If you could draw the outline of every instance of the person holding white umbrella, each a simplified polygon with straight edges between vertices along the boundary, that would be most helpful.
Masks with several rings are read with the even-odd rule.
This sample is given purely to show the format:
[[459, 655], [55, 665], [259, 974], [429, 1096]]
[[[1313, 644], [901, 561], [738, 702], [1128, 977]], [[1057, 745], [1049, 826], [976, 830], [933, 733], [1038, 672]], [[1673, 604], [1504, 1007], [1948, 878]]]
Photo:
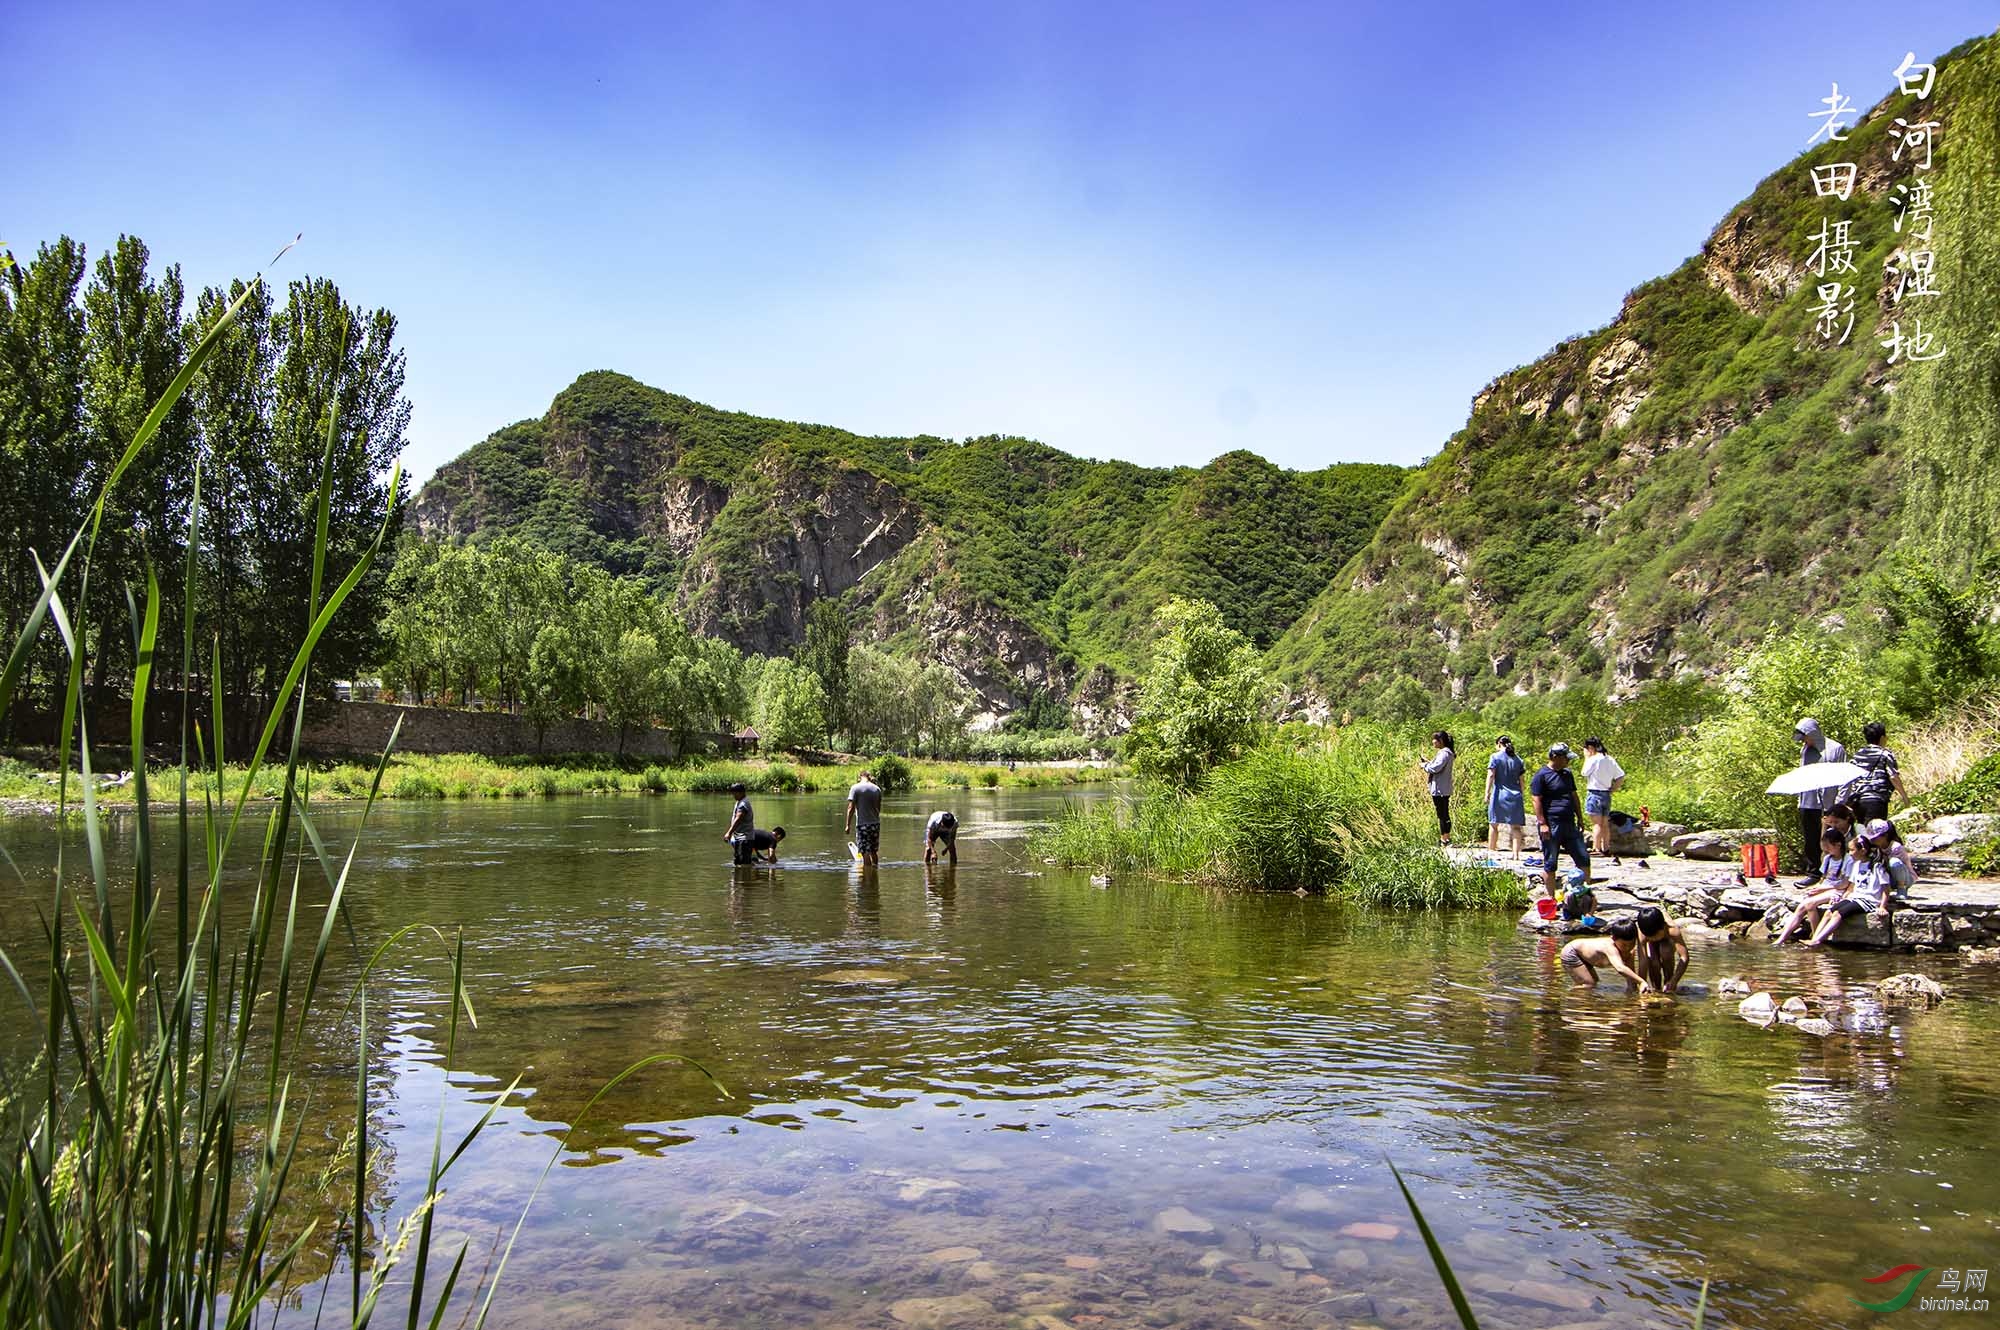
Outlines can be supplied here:
[[[1823, 811], [1836, 796], [1835, 788], [1823, 786], [1801, 792], [1798, 796], [1798, 818], [1806, 875], [1796, 884], [1803, 887], [1817, 885], [1821, 880], [1819, 848]], [[1843, 744], [1824, 737], [1815, 719], [1802, 718], [1795, 727], [1793, 738], [1801, 744], [1800, 763], [1802, 767], [1824, 762], [1844, 762], [1846, 755]]]

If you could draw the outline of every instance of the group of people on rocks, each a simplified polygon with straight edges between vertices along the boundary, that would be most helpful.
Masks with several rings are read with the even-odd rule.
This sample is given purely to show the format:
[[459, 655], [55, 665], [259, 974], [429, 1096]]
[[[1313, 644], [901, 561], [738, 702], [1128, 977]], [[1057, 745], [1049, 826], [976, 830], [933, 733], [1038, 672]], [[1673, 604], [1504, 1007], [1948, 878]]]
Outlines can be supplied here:
[[[1498, 854], [1502, 832], [1508, 833], [1517, 862], [1523, 857], [1527, 816], [1532, 803], [1543, 863], [1542, 889], [1537, 898], [1555, 896], [1558, 858], [1567, 853], [1587, 884], [1592, 854], [1610, 857], [1615, 865], [1623, 861], [1612, 853], [1613, 794], [1625, 785], [1626, 773], [1597, 735], [1585, 740], [1581, 792], [1573, 765], [1574, 755], [1567, 743], [1557, 742], [1547, 750], [1547, 761], [1523, 787], [1528, 765], [1518, 753], [1510, 735], [1501, 734], [1487, 763], [1485, 791], [1489, 852]], [[1433, 755], [1422, 763], [1439, 824], [1440, 844], [1451, 845], [1451, 797], [1456, 742], [1447, 730], [1432, 732]], [[1591, 832], [1586, 839], [1583, 828], [1586, 818]], [[1639, 867], [1650, 866], [1641, 857]]]
[[[1778, 945], [1799, 934], [1809, 947], [1823, 944], [1844, 920], [1884, 910], [1892, 896], [1914, 883], [1913, 859], [1887, 816], [1894, 798], [1908, 799], [1896, 755], [1884, 745], [1887, 728], [1874, 720], [1862, 726], [1863, 745], [1851, 752], [1824, 734], [1816, 721], [1805, 717], [1794, 729], [1802, 766], [1844, 761], [1862, 769], [1860, 776], [1799, 794], [1799, 828], [1806, 855], [1798, 885], [1807, 891], [1773, 939]], [[1551, 744], [1545, 763], [1531, 776], [1510, 735], [1501, 734], [1486, 765], [1487, 851], [1498, 854], [1507, 838], [1517, 861], [1523, 856], [1527, 818], [1532, 813], [1538, 833], [1543, 875], [1531, 894], [1549, 917], [1595, 922], [1591, 855], [1612, 857], [1613, 795], [1625, 784], [1626, 772], [1596, 735], [1586, 740], [1580, 772], [1567, 743]], [[1633, 919], [1610, 923], [1606, 935], [1573, 940], [1560, 953], [1564, 968], [1577, 984], [1596, 984], [1598, 969], [1609, 969], [1643, 991], [1674, 992], [1686, 963], [1686, 947], [1678, 928], [1656, 907], [1648, 906]], [[1421, 763], [1438, 821], [1440, 844], [1452, 844], [1451, 801], [1456, 753], [1453, 735], [1440, 729], [1431, 733], [1432, 755]], [[1557, 862], [1566, 854], [1575, 866], [1567, 889], [1558, 894]]]
[[1884, 911], [1891, 896], [1914, 882], [1913, 859], [1888, 816], [1893, 799], [1909, 800], [1896, 755], [1884, 745], [1887, 727], [1877, 720], [1862, 725], [1863, 744], [1851, 753], [1838, 741], [1827, 737], [1815, 719], [1802, 717], [1794, 728], [1793, 740], [1800, 744], [1800, 767], [1845, 762], [1862, 769], [1859, 778], [1805, 791], [1798, 796], [1798, 825], [1803, 848], [1803, 877], [1794, 884], [1807, 892], [1772, 940], [1781, 945], [1795, 933], [1805, 933], [1807, 946], [1820, 946], [1846, 919]]
[[[864, 769], [847, 794], [844, 828], [855, 860], [864, 868], [879, 866], [883, 790]], [[778, 849], [788, 833], [780, 826], [766, 830], [757, 828], [746, 784], [739, 782], [729, 786], [736, 803], [723, 839], [731, 846], [734, 865], [778, 862]], [[949, 809], [934, 811], [926, 822], [924, 864], [931, 865], [941, 853], [952, 867], [957, 865], [956, 837], [959, 820]]]

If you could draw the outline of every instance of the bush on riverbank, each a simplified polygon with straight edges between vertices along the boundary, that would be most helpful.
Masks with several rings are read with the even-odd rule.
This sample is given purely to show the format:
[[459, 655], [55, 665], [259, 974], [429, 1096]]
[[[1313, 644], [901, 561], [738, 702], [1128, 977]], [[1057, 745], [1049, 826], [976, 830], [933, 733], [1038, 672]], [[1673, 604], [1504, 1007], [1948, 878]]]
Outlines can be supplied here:
[[1431, 845], [1436, 830], [1430, 805], [1414, 775], [1415, 765], [1396, 732], [1368, 723], [1293, 740], [1269, 742], [1210, 772], [1198, 792], [1182, 795], [1156, 786], [1134, 800], [1112, 800], [1069, 811], [1031, 845], [1034, 852], [1068, 865], [1264, 889], [1327, 888], [1367, 903], [1401, 906], [1491, 905], [1520, 902], [1526, 892], [1510, 873], [1460, 867]]

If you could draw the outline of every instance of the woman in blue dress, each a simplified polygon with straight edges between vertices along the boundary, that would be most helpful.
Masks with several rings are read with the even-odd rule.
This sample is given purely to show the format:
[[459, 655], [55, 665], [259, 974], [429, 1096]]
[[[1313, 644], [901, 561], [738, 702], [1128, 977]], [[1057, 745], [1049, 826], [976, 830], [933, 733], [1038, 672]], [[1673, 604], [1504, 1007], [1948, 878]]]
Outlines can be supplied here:
[[1525, 804], [1522, 784], [1526, 763], [1516, 754], [1511, 737], [1502, 734], [1497, 741], [1495, 750], [1489, 760], [1486, 787], [1489, 852], [1497, 853], [1500, 830], [1504, 827], [1511, 831], [1513, 853], [1517, 862], [1522, 858], [1525, 838]]

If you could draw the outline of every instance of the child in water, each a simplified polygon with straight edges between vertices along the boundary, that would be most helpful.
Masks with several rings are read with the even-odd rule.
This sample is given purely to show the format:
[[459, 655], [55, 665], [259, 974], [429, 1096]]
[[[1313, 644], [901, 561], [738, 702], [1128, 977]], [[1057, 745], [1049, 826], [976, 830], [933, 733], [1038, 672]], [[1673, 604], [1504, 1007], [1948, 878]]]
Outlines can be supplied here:
[[1634, 965], [1639, 936], [1636, 924], [1629, 919], [1611, 924], [1608, 936], [1580, 938], [1572, 941], [1561, 950], [1560, 959], [1573, 984], [1579, 987], [1593, 987], [1599, 982], [1598, 967], [1607, 967], [1626, 978], [1628, 991], [1654, 992], [1654, 985], [1639, 974]]

